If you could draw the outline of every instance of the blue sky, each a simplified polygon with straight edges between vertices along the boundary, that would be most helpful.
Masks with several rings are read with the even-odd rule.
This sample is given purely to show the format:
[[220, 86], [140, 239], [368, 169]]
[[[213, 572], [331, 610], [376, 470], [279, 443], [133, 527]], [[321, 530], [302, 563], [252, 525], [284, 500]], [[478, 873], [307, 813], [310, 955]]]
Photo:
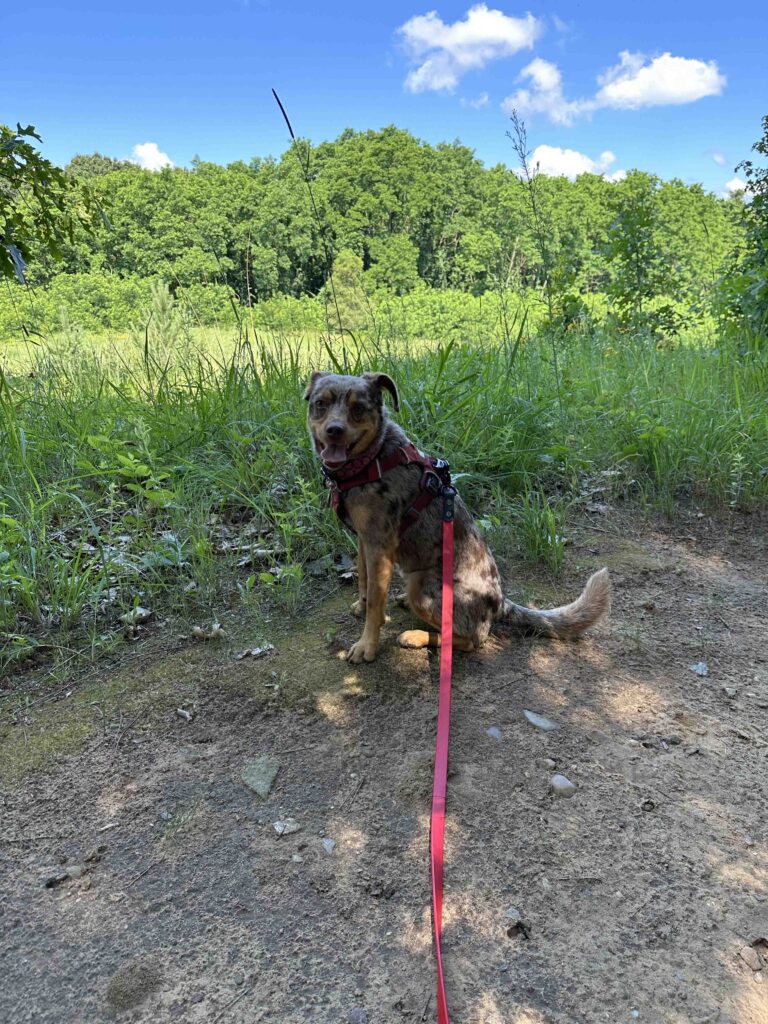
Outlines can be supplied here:
[[0, 122], [36, 124], [49, 158], [64, 164], [74, 153], [95, 151], [156, 165], [159, 152], [179, 166], [195, 157], [222, 162], [280, 153], [287, 147], [287, 133], [269, 91], [273, 85], [282, 96], [297, 132], [316, 142], [334, 137], [347, 126], [362, 130], [394, 123], [431, 142], [460, 138], [487, 164], [515, 162], [506, 134], [511, 104], [521, 109], [543, 170], [573, 173], [590, 167], [612, 175], [636, 167], [722, 191], [760, 133], [760, 120], [768, 111], [768, 15], [752, 6], [648, 0], [630, 5], [552, 0], [552, 6], [530, 7], [491, 0], [486, 4], [409, 0], [369, 6], [356, 0], [320, 5], [298, 0], [221, 0], [217, 3], [135, 0], [131, 5], [85, 2], [11, 4], [5, 0], [0, 20], [5, 69], [0, 95]]

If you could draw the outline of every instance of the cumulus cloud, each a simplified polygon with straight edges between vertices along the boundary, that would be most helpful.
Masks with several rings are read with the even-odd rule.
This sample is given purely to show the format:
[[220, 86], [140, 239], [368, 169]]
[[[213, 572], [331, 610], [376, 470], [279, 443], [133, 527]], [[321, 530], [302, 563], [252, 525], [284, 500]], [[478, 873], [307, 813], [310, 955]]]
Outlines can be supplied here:
[[651, 106], [684, 104], [721, 93], [726, 83], [726, 77], [721, 74], [715, 61], [705, 62], [700, 60], [675, 57], [667, 52], [647, 63], [643, 54], [621, 51], [619, 63], [597, 78], [601, 88], [594, 99], [597, 106], [630, 109]]
[[603, 108], [622, 109], [638, 109], [642, 107], [685, 104], [722, 92], [727, 80], [719, 71], [716, 62], [676, 57], [666, 53], [648, 62], [642, 54], [622, 51], [619, 56], [619, 63], [598, 76], [599, 89], [592, 98], [569, 100], [564, 95], [560, 70], [555, 64], [536, 58], [521, 71], [520, 80], [529, 80], [530, 87], [520, 89], [502, 102], [502, 109], [509, 113], [514, 108], [523, 115], [542, 113], [555, 123], [568, 126], [577, 118]]
[[399, 28], [405, 50], [415, 67], [407, 76], [404, 86], [412, 92], [452, 90], [468, 71], [482, 68], [492, 61], [511, 56], [526, 48], [530, 49], [543, 30], [543, 23], [529, 13], [523, 18], [511, 17], [496, 9], [490, 9], [484, 2], [469, 8], [464, 19], [450, 24], [443, 22], [436, 11], [413, 17]]
[[717, 165], [722, 166], [726, 165], [727, 159], [724, 153], [716, 150], [712, 152], [712, 158]]
[[165, 167], [173, 167], [175, 166], [167, 154], [159, 150], [157, 143], [153, 142], [145, 142], [147, 143], [138, 144], [133, 147], [132, 156], [132, 162], [136, 163], [141, 167], [153, 171], [157, 171]]
[[747, 186], [746, 182], [737, 176], [725, 183], [725, 189], [728, 195], [740, 192], [744, 192]]
[[619, 181], [626, 177], [626, 171], [620, 170], [607, 174], [608, 168], [616, 162], [616, 156], [609, 150], [602, 152], [596, 160], [576, 150], [545, 145], [539, 145], [532, 153], [530, 159], [531, 166], [538, 169], [539, 173], [551, 176], [564, 176], [573, 180], [579, 175], [585, 173], [599, 174], [612, 181]]
[[565, 99], [562, 87], [562, 75], [557, 65], [540, 58], [536, 58], [521, 70], [518, 81], [530, 81], [530, 88], [522, 88], [502, 102], [502, 109], [510, 115], [514, 109], [523, 114], [545, 113], [555, 124], [570, 125], [577, 116], [584, 112], [585, 101], [569, 101]]

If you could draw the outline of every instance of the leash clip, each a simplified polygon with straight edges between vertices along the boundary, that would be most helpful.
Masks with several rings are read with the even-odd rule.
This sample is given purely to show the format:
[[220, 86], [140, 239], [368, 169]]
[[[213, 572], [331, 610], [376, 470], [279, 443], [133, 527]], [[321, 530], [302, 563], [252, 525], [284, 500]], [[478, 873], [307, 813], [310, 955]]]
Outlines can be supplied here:
[[453, 522], [455, 513], [455, 505], [456, 489], [449, 485], [444, 487], [442, 491], [443, 503], [443, 515], [442, 517], [444, 522]]

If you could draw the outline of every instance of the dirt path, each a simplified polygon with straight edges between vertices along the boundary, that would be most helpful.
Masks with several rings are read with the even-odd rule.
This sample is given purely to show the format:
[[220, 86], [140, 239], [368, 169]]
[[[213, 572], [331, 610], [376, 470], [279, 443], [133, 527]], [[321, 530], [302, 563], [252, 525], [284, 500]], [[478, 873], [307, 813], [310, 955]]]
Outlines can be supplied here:
[[[343, 594], [323, 606], [263, 659], [233, 660], [235, 647], [188, 646], [106, 670], [55, 705], [32, 705], [7, 737], [1, 766], [7, 779], [21, 762], [26, 774], [2, 789], [0, 847], [0, 1020], [11, 1022], [167, 1022], [391, 1024], [434, 1020], [427, 836], [438, 664], [432, 655], [387, 647], [375, 667], [351, 668], [333, 655], [357, 633]], [[446, 855], [445, 961], [454, 1024], [543, 1024], [609, 1022], [755, 1024], [768, 1022], [768, 558], [762, 525], [754, 518], [688, 519], [664, 530], [613, 513], [574, 533], [567, 577], [555, 586], [524, 569], [527, 592], [541, 603], [577, 592], [588, 570], [605, 563], [612, 569], [616, 598], [612, 620], [576, 646], [501, 637], [476, 656], [460, 656], [456, 667]], [[266, 801], [242, 784], [244, 765], [269, 752], [280, 769]], [[572, 800], [554, 797], [547, 786], [557, 770], [579, 787]], [[544, 733], [525, 721], [523, 708], [551, 717], [561, 728]], [[49, 760], [48, 733], [73, 752]], [[273, 822], [298, 821], [301, 830], [278, 837]], [[529, 926], [508, 932], [516, 910]], [[704, 678], [688, 667], [701, 661], [709, 668]], [[388, 637], [408, 618], [397, 611]], [[178, 706], [195, 711], [190, 723], [176, 713]]]

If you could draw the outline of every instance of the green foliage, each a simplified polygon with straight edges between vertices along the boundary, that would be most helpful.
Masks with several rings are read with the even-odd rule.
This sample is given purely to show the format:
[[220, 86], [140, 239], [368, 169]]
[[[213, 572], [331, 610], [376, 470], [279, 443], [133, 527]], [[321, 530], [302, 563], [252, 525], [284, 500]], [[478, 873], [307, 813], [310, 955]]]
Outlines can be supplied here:
[[[532, 210], [529, 184], [502, 165], [486, 168], [460, 143], [430, 145], [393, 126], [377, 131], [345, 131], [335, 140], [310, 149], [302, 139], [280, 158], [220, 165], [196, 160], [191, 169], [167, 168], [155, 173], [96, 154], [73, 157], [64, 180], [84, 182], [111, 219], [87, 231], [74, 221], [59, 243], [66, 275], [109, 274], [121, 279], [160, 278], [175, 291], [196, 287], [223, 288], [241, 307], [254, 308], [279, 296], [324, 296], [329, 281], [325, 245], [337, 256], [348, 250], [362, 260], [363, 291], [406, 296], [422, 287], [457, 290], [479, 297], [495, 291], [546, 288], [551, 318], [566, 325], [574, 319], [559, 303], [564, 296], [585, 297], [613, 287], [620, 312], [647, 311], [650, 294], [703, 307], [713, 284], [722, 274], [726, 255], [739, 245], [744, 229], [734, 216], [734, 201], [718, 199], [680, 181], [660, 183], [636, 171], [618, 185], [597, 175], [583, 174], [576, 181], [535, 175], [536, 210]], [[47, 287], [61, 276], [42, 245], [31, 246], [30, 282]], [[310, 175], [319, 221], [315, 217], [306, 190], [305, 173]], [[632, 296], [638, 281], [642, 295]]]
[[16, 277], [20, 282], [25, 280], [25, 267], [35, 250], [55, 259], [61, 258], [64, 240], [73, 240], [76, 226], [91, 230], [97, 210], [91, 192], [77, 183], [40, 154], [30, 140], [42, 141], [32, 125], [23, 128], [18, 124], [15, 131], [0, 123], [0, 278]]
[[[363, 282], [363, 259], [349, 249], [343, 249], [335, 258], [333, 264], [333, 287], [326, 287], [324, 297], [328, 311], [330, 329], [340, 328], [346, 331], [355, 331], [364, 325], [368, 318], [369, 305]], [[338, 323], [336, 309], [341, 323]]]
[[404, 234], [393, 234], [381, 239], [372, 239], [368, 246], [373, 262], [368, 274], [369, 279], [375, 288], [382, 288], [396, 295], [402, 295], [412, 291], [419, 283], [418, 267], [419, 253], [414, 243]]
[[[745, 160], [736, 170], [743, 170], [747, 183], [746, 195], [750, 200], [743, 205], [742, 212], [746, 233], [746, 244], [743, 262], [732, 286], [739, 309], [756, 339], [763, 343], [768, 335], [768, 166], [758, 166], [751, 160]], [[753, 146], [754, 151], [763, 157], [768, 157], [768, 115], [762, 121], [763, 135]]]

